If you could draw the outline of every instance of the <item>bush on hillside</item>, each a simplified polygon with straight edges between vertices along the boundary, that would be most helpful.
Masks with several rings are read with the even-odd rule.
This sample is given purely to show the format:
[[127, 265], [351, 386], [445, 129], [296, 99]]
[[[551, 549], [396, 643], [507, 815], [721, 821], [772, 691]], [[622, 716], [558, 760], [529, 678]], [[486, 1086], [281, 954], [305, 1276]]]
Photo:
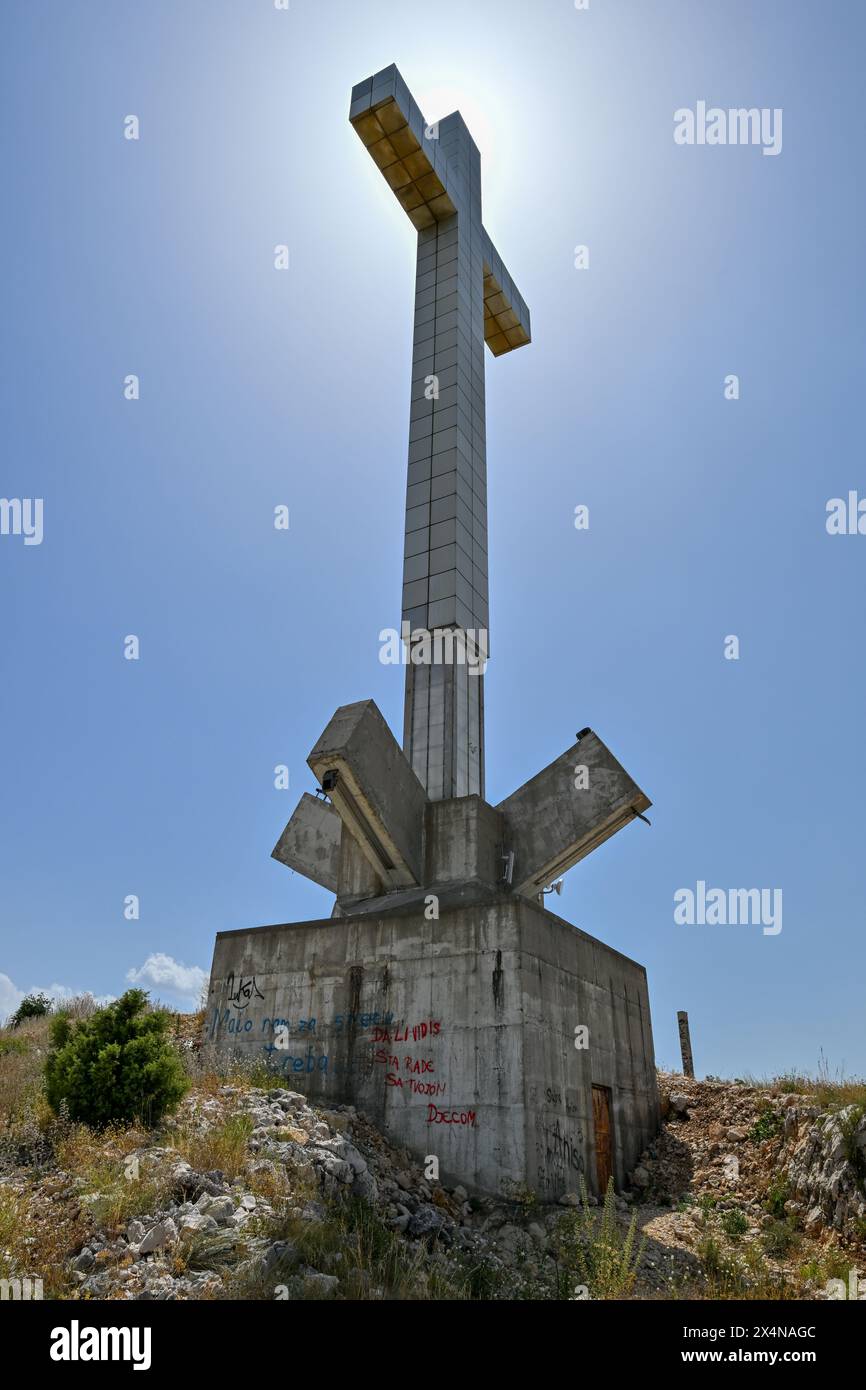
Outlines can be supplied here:
[[53, 1002], [48, 996], [41, 992], [25, 996], [20, 1003], [17, 1009], [8, 1019], [8, 1027], [14, 1029], [27, 1019], [41, 1017], [49, 1013]]
[[127, 991], [120, 999], [85, 1018], [73, 1021], [62, 1011], [50, 1022], [51, 1049], [45, 1067], [46, 1096], [55, 1112], [64, 1104], [70, 1119], [100, 1129], [109, 1124], [138, 1121], [154, 1125], [179, 1102], [187, 1087], [180, 1059], [167, 1037], [169, 1019], [165, 1011], [149, 1010], [146, 992], [136, 989]]

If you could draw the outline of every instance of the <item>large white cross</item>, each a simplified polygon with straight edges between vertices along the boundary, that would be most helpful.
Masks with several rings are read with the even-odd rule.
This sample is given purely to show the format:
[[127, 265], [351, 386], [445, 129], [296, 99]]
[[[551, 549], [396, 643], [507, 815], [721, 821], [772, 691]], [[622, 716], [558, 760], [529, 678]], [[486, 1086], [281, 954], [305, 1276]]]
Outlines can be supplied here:
[[[481, 222], [480, 154], [458, 111], [429, 126], [394, 64], [353, 88], [349, 119], [418, 232], [402, 611], [411, 631], [485, 634], [473, 642], [489, 651], [484, 343], [498, 356], [530, 342], [530, 315]], [[458, 639], [450, 660], [407, 665], [403, 749], [430, 800], [484, 793], [484, 719], [483, 676], [475, 663], [459, 661], [463, 643]]]
[[[403, 750], [371, 699], [339, 707], [306, 760], [329, 800], [303, 795], [272, 856], [336, 894], [335, 915], [421, 911], [430, 884], [443, 906], [490, 899], [506, 888], [538, 901], [550, 883], [650, 806], [649, 800], [595, 733], [583, 728], [567, 751], [494, 808], [484, 801], [483, 677], [458, 660], [408, 665]], [[498, 356], [530, 341], [529, 313], [481, 223], [480, 156], [458, 112], [429, 127], [393, 65], [354, 88], [349, 118], [419, 233], [418, 243], [402, 617], [415, 634], [458, 636], [488, 628], [484, 343]]]

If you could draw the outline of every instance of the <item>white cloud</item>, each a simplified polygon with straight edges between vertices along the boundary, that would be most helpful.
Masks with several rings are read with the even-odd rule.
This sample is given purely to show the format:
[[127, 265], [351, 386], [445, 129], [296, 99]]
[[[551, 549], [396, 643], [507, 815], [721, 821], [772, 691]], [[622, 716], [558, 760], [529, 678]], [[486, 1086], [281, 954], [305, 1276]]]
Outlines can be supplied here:
[[164, 953], [155, 953], [150, 955], [140, 968], [131, 968], [125, 977], [129, 983], [168, 991], [177, 996], [183, 1001], [197, 1007], [204, 986], [208, 978], [206, 972], [198, 966], [186, 966]]
[[[25, 990], [17, 987], [7, 974], [0, 973], [0, 1024], [5, 1023], [10, 1015], [15, 1012], [25, 996], [43, 994], [53, 1001], [55, 1006], [91, 992], [79, 988], [74, 988], [55, 982], [47, 986], [34, 986]], [[99, 1006], [112, 1002], [115, 996], [111, 995], [95, 996], [95, 1001]]]
[[[181, 1006], [198, 1007], [202, 991], [208, 977], [204, 970], [196, 966], [186, 966], [164, 953], [154, 953], [147, 958], [141, 967], [130, 969], [125, 976], [128, 983], [170, 994]], [[25, 995], [44, 994], [58, 1005], [90, 991], [54, 982], [46, 986], [33, 986], [26, 989], [19, 988], [8, 975], [0, 972], [0, 1026], [17, 1009]], [[113, 1002], [115, 995], [95, 996], [95, 1002], [100, 1006]]]
[[16, 1009], [24, 996], [22, 991], [18, 989], [7, 975], [0, 973], [0, 1023], [4, 1022]]

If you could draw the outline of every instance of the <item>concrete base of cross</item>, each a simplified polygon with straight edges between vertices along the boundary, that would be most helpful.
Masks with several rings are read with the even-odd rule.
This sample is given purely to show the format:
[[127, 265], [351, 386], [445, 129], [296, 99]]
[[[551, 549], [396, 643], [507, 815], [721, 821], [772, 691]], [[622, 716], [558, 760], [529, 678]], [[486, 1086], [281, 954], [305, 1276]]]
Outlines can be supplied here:
[[[216, 938], [204, 1035], [205, 1050], [268, 1066], [284, 1078], [282, 1084], [324, 1107], [347, 1103], [367, 1115], [394, 1144], [407, 1147], [438, 1181], [506, 1197], [527, 1186], [551, 1203], [585, 1184], [601, 1196], [611, 1175], [620, 1190], [658, 1129], [659, 1108], [647, 985], [644, 968], [519, 894], [464, 884], [479, 900], [460, 904], [445, 889], [435, 919], [405, 903], [331, 919], [222, 932]], [[449, 840], [459, 824], [449, 818]]]
[[218, 933], [214, 954], [205, 1035], [206, 1047], [267, 1065], [285, 1076], [285, 1084], [323, 1104], [348, 1103], [370, 1115], [392, 1139], [439, 1165], [439, 1177], [479, 1191], [502, 1193], [525, 1184], [552, 1202], [581, 1185], [603, 1193], [610, 1175], [620, 1189], [658, 1126], [658, 1099], [646, 974], [641, 966], [548, 911], [542, 889], [650, 804], [597, 735], [585, 730], [563, 755], [496, 807], [476, 795], [431, 802], [372, 700], [339, 708], [307, 760], [328, 800], [305, 793], [273, 853], [276, 858], [336, 894], [332, 919]]

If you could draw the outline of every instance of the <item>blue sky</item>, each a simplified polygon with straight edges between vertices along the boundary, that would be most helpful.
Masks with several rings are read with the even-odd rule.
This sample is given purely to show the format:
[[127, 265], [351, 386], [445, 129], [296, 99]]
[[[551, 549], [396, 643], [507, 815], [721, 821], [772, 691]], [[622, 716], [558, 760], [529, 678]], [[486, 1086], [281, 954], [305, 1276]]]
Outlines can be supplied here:
[[[331, 898], [268, 857], [300, 793], [314, 787], [304, 759], [337, 705], [372, 696], [396, 731], [402, 727], [402, 671], [378, 662], [380, 628], [399, 625], [415, 233], [347, 122], [350, 86], [394, 60], [430, 121], [460, 107], [482, 151], [484, 221], [532, 311], [532, 346], [487, 364], [492, 656], [486, 683], [488, 799], [497, 802], [593, 726], [653, 799], [652, 828], [633, 824], [568, 874], [558, 908], [565, 917], [647, 965], [659, 1062], [677, 1062], [676, 1009], [689, 1009], [698, 1073], [767, 1075], [791, 1067], [864, 1073], [863, 592], [866, 537], [827, 535], [826, 502], [866, 485], [862, 460], [863, 186], [858, 170], [864, 13], [857, 3], [604, 0], [438, 4], [293, 0], [287, 13], [266, 0], [16, 3], [2, 15], [4, 346], [0, 384], [5, 433], [0, 494], [45, 499], [43, 544], [0, 535], [2, 790], [0, 797], [0, 1014], [35, 986], [118, 994], [135, 976], [168, 1001], [189, 1004], [218, 930], [329, 915]], [[697, 103], [783, 109], [783, 150], [675, 145], [674, 111]], [[674, 923], [673, 894], [696, 884], [783, 890], [783, 931]], [[273, 269], [274, 245], [289, 245], [290, 270]], [[123, 659], [125, 635], [140, 637], [140, 661]], [[123, 399], [126, 374], [140, 376], [141, 399]], [[290, 506], [290, 531], [273, 529], [276, 505]], [[290, 767], [290, 791], [273, 788], [277, 763]], [[127, 114], [140, 117], [140, 140], [122, 138]], [[573, 527], [577, 504], [590, 506], [590, 530]], [[740, 400], [724, 399], [724, 378], [739, 375]], [[740, 637], [740, 660], [724, 660], [727, 635]], [[589, 246], [589, 270], [574, 269], [575, 245]], [[123, 917], [127, 895], [140, 897], [139, 920]]]

